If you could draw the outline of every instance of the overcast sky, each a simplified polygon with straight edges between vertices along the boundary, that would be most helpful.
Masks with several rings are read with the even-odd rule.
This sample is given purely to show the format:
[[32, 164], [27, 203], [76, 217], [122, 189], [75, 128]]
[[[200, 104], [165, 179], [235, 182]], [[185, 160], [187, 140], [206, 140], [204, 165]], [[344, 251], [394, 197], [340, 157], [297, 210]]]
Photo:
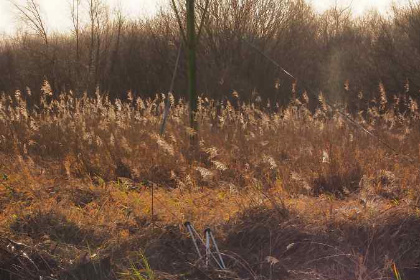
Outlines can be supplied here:
[[[42, 11], [48, 23], [48, 28], [51, 30], [69, 30], [71, 25], [69, 19], [69, 8], [71, 0], [38, 0]], [[351, 5], [355, 15], [363, 14], [364, 11], [374, 8], [378, 9], [381, 13], [385, 13], [392, 2], [392, 0], [307, 0], [311, 2], [317, 11], [321, 12], [332, 6], [337, 1], [339, 5], [347, 6]], [[158, 8], [161, 3], [167, 2], [170, 0], [106, 0], [112, 9], [120, 4], [123, 8], [124, 13], [133, 18], [141, 16], [153, 14]], [[15, 10], [8, 0], [0, 0], [0, 34], [11, 33], [18, 27], [18, 21], [15, 16]], [[402, 4], [409, 0], [396, 0], [395, 3]], [[14, 0], [22, 3], [27, 0]]]

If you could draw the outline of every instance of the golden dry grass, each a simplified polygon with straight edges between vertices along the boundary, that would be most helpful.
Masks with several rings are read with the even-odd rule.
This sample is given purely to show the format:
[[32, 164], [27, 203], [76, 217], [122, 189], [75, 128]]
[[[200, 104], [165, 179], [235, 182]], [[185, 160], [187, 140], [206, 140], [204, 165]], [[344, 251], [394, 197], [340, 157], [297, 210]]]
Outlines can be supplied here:
[[[134, 98], [129, 94], [127, 100], [112, 102], [98, 92], [95, 98], [83, 97], [77, 98], [71, 93], [62, 94], [53, 100], [50, 87], [45, 82], [41, 99], [36, 106], [27, 106], [31, 93], [16, 92], [11, 98], [3, 94], [0, 98], [0, 178], [0, 232], [3, 237], [26, 244], [31, 257], [38, 260], [36, 269], [26, 261], [16, 264], [7, 259], [0, 259], [0, 268], [10, 270], [16, 274], [14, 279], [38, 279], [37, 275], [53, 274], [53, 279], [108, 279], [95, 272], [89, 276], [83, 276], [90, 263], [109, 273], [109, 278], [130, 278], [124, 272], [133, 271], [130, 261], [141, 268], [145, 266], [138, 254], [141, 250], [156, 272], [154, 277], [165, 279], [355, 279], [389, 279], [393, 262], [408, 275], [420, 259], [419, 240], [419, 112], [415, 100], [396, 97], [390, 102], [382, 85], [379, 91], [377, 101], [362, 104], [365, 109], [353, 115], [357, 122], [370, 130], [399, 151], [399, 156], [393, 153], [374, 138], [350, 124], [322, 99], [310, 100], [305, 93], [286, 108], [279, 108], [275, 104], [243, 103], [236, 94], [223, 103], [200, 97], [198, 116], [199, 134], [188, 127], [188, 108], [185, 102], [169, 96], [172, 108], [165, 135], [158, 134], [166, 96], [160, 95], [153, 99]], [[214, 229], [230, 268], [228, 273], [218, 274], [197, 264], [193, 246], [181, 224], [190, 220], [200, 231], [209, 225]], [[2, 253], [10, 255], [10, 241], [3, 239]], [[155, 191], [153, 224], [151, 217], [151, 186]], [[309, 110], [309, 102], [315, 103], [316, 110]], [[191, 136], [195, 136], [196, 142], [191, 146]]]

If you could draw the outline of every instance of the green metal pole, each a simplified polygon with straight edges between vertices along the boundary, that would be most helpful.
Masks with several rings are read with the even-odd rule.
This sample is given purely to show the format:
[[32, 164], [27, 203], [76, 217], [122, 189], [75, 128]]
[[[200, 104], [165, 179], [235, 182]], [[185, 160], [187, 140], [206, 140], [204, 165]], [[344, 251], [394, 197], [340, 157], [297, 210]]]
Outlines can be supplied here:
[[186, 0], [187, 8], [187, 47], [188, 49], [187, 53], [188, 59], [188, 90], [190, 102], [190, 127], [197, 131], [198, 127], [195, 117], [197, 110], [197, 104], [198, 100], [197, 96], [196, 65], [196, 46], [197, 48], [195, 25], [195, 0]]

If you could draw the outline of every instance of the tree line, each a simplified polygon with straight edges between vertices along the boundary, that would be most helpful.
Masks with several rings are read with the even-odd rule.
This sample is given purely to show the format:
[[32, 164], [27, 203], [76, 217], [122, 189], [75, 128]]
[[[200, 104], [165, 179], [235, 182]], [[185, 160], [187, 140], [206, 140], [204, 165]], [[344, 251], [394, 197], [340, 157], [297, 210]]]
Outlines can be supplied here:
[[[269, 100], [284, 105], [293, 98], [293, 86], [299, 90], [311, 90], [315, 95], [321, 91], [332, 102], [349, 102], [361, 96], [368, 101], [377, 95], [379, 83], [391, 94], [407, 94], [417, 99], [420, 88], [420, 5], [415, 1], [404, 7], [393, 7], [387, 17], [372, 10], [359, 17], [352, 16], [351, 8], [335, 6], [320, 14], [303, 0], [217, 0], [210, 3], [208, 16], [202, 19], [204, 24], [197, 54], [198, 90], [207, 96], [222, 99], [236, 92], [243, 101]], [[133, 20], [126, 17], [121, 10], [111, 11], [103, 0], [71, 0], [68, 13], [72, 23], [72, 29], [62, 33], [51, 33], [46, 26], [41, 7], [36, 0], [27, 0], [24, 4], [15, 4], [16, 14], [26, 26], [26, 31], [0, 39], [0, 92], [13, 93], [18, 89], [23, 92], [30, 87], [33, 96], [39, 94], [43, 81], [47, 80], [55, 94], [71, 90], [76, 94], [94, 94], [98, 88], [113, 98], [124, 98], [129, 90], [133, 95], [150, 96], [168, 91], [181, 39], [178, 22], [170, 6], [161, 9], [155, 16]], [[179, 74], [175, 82], [175, 96], [187, 96], [186, 59], [181, 59]], [[293, 80], [252, 47], [256, 47], [294, 75], [298, 80]], [[197, 0], [197, 16], [200, 21], [203, 14], [205, 1]], [[181, 21], [185, 21], [185, 11], [180, 9]], [[185, 6], [182, 0], [179, 7]]]

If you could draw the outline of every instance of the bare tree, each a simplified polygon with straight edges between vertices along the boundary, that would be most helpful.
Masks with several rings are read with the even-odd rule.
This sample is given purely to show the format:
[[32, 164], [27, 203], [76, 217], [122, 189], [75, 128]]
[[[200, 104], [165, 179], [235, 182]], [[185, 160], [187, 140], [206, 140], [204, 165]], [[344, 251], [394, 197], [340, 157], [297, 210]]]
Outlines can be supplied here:
[[[101, 76], [100, 70], [102, 61], [102, 51], [107, 52], [109, 48], [110, 44], [110, 32], [109, 16], [107, 6], [100, 0], [86, 0], [88, 5], [88, 9], [90, 32], [89, 60], [88, 64], [89, 78], [88, 84], [92, 87], [97, 86]], [[93, 82], [91, 77], [91, 76], [93, 76]]]
[[110, 58], [110, 62], [109, 71], [106, 83], [106, 88], [108, 89], [112, 87], [112, 83], [113, 81], [112, 77], [116, 69], [119, 65], [120, 47], [122, 34], [126, 19], [123, 14], [122, 9], [123, 8], [119, 5], [115, 12], [115, 18], [113, 22], [113, 27], [116, 33], [114, 36], [116, 36], [115, 41], [115, 45], [112, 51], [111, 57]]
[[26, 25], [40, 36], [42, 37], [45, 44], [47, 47], [49, 44], [49, 40], [44, 18], [43, 18], [39, 4], [36, 0], [26, 0], [25, 4], [22, 5], [17, 3], [16, 1], [11, 0], [12, 5], [16, 8], [19, 14], [21, 19]]
[[80, 84], [81, 67], [81, 50], [80, 37], [81, 29], [80, 12], [81, 0], [71, 0], [70, 5], [70, 16], [71, 16], [73, 32], [75, 41], [75, 54], [74, 67], [73, 69], [75, 77], [75, 82], [76, 88], [78, 88]]
[[71, 16], [73, 27], [73, 31], [75, 36], [76, 42], [76, 63], [78, 64], [80, 61], [80, 8], [81, 0], [72, 0], [71, 5]]
[[57, 55], [58, 57], [56, 45], [58, 41], [55, 41], [55, 45], [56, 46], [52, 47], [46, 24], [45, 19], [42, 14], [40, 6], [38, 0], [25, 0], [24, 4], [20, 4], [15, 0], [10, 0], [11, 4], [15, 7], [22, 22], [26, 24], [26, 27], [33, 31], [41, 38], [43, 43], [45, 47], [40, 49], [38, 52], [32, 53], [30, 49], [29, 55], [32, 56], [42, 55], [42, 65], [44, 76], [42, 77], [48, 79], [53, 88], [56, 89], [58, 88], [57, 79]]

